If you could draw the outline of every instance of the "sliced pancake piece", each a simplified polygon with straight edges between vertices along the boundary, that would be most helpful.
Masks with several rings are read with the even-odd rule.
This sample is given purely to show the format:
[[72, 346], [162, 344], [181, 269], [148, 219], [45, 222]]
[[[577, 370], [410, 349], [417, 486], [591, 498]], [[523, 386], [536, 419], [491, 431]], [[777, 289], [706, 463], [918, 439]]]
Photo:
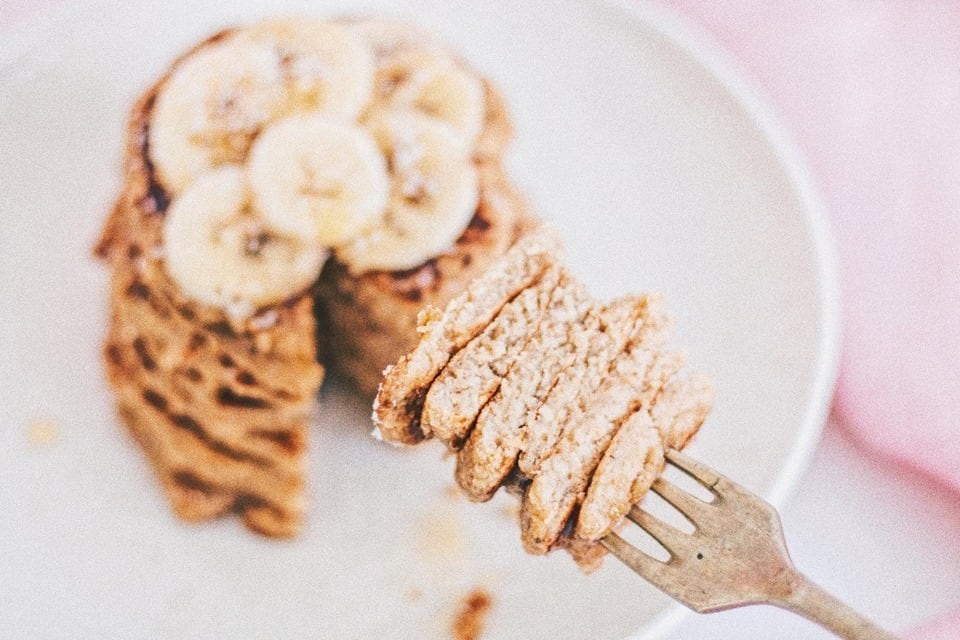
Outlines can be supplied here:
[[[127, 365], [112, 378], [133, 386], [143, 395], [140, 402], [173, 414], [188, 414], [202, 425], [205, 436], [239, 456], [263, 459], [280, 468], [290, 454], [291, 442], [306, 440], [301, 427], [289, 428], [280, 425], [305, 425], [311, 416], [314, 405], [314, 391], [320, 380], [312, 350], [301, 345], [284, 351], [284, 360], [273, 358], [222, 336], [215, 340], [202, 330], [179, 316], [164, 300], [160, 291], [147, 287], [157, 283], [144, 271], [136, 275], [119, 266], [115, 272], [118, 288], [128, 290], [136, 283], [145, 288], [142, 296], [114, 300], [113, 329], [108, 343], [115, 359], [124, 360]], [[295, 304], [301, 308], [289, 325], [302, 338], [311, 335], [309, 299], [305, 297]], [[265, 347], [270, 335], [263, 332], [261, 343]]]
[[561, 276], [561, 268], [554, 266], [547, 270], [537, 282], [524, 290], [505, 306], [480, 334], [452, 356], [448, 364], [435, 379], [426, 395], [421, 416], [421, 428], [447, 443], [452, 449], [460, 449], [482, 408], [499, 387], [501, 382], [527, 343], [538, 331], [541, 318], [552, 298]]
[[[276, 537], [290, 537], [299, 533], [305, 511], [304, 478], [305, 457], [301, 452], [289, 461], [286, 471], [300, 471], [297, 475], [280, 477], [262, 465], [247, 458], [238, 459], [210, 447], [207, 441], [185, 428], [156, 429], [159, 414], [131, 403], [129, 388], [119, 393], [118, 404], [126, 426], [143, 448], [161, 479], [162, 485], [175, 512], [183, 519], [194, 521], [216, 517], [232, 511], [241, 516], [249, 527], [261, 533]], [[259, 511], [256, 515], [248, 513], [252, 509]], [[179, 413], [171, 418], [178, 419]]]
[[665, 449], [682, 447], [699, 428], [711, 408], [714, 394], [712, 383], [702, 376], [668, 379], [681, 367], [678, 354], [670, 372], [663, 376], [664, 383], [652, 406], [642, 407], [624, 423], [607, 449], [590, 482], [586, 497], [581, 505], [574, 534], [578, 538], [590, 541], [598, 540], [611, 531], [633, 505], [641, 500], [655, 479], [663, 472]]
[[589, 574], [602, 566], [602, 562], [607, 552], [603, 545], [594, 542], [572, 537], [563, 537], [556, 546], [566, 550], [576, 563], [579, 569], [584, 573]]
[[688, 377], [675, 379], [665, 385], [658, 401], [650, 410], [654, 425], [661, 434], [665, 449], [682, 449], [699, 429], [712, 407], [716, 392], [712, 380], [706, 376], [694, 373]]
[[680, 368], [683, 359], [676, 353], [661, 354], [659, 350], [664, 338], [662, 316], [653, 316], [649, 321], [648, 331], [640, 334], [614, 362], [598, 392], [569, 419], [553, 452], [547, 457], [525, 493], [521, 509], [522, 538], [525, 548], [533, 553], [545, 553], [556, 543], [576, 505], [582, 501], [595, 469], [620, 425], [634, 412], [650, 405], [668, 379]]
[[551, 454], [571, 413], [587, 403], [593, 402], [594, 393], [605, 379], [612, 363], [637, 333], [647, 319], [651, 302], [658, 304], [654, 298], [642, 295], [625, 297], [613, 301], [599, 312], [599, 329], [589, 332], [579, 332], [574, 336], [576, 356], [571, 365], [564, 369], [545, 400], [528, 419], [518, 463], [522, 473], [530, 478], [537, 474], [544, 459]]
[[586, 318], [594, 303], [581, 283], [565, 275], [558, 286], [557, 293], [543, 317], [537, 332], [528, 343], [502, 381], [497, 392], [480, 412], [473, 431], [458, 454], [456, 481], [473, 501], [486, 501], [493, 495], [515, 464], [519, 454], [527, 415], [542, 403], [562, 370], [570, 366], [574, 355], [574, 340], [570, 333], [590, 330]]
[[606, 450], [592, 477], [585, 497], [578, 512], [575, 536], [583, 540], [596, 541], [608, 534], [630, 509], [632, 505], [639, 501], [664, 468], [664, 454], [660, 435], [646, 409], [639, 409], [622, 424]]
[[388, 441], [407, 444], [418, 443], [432, 434], [421, 429], [420, 416], [424, 397], [433, 381], [454, 354], [483, 330], [507, 303], [540, 278], [547, 269], [556, 263], [559, 245], [554, 235], [547, 231], [537, 231], [522, 239], [480, 277], [472, 282], [462, 294], [450, 301], [444, 311], [428, 307], [418, 318], [419, 341], [414, 350], [386, 369], [374, 406], [375, 432]]
[[[254, 316], [239, 324], [185, 299], [170, 283], [157, 260], [141, 254], [136, 260], [116, 262], [111, 279], [111, 321], [103, 353], [108, 374], [117, 395], [120, 416], [146, 452], [177, 515], [188, 520], [206, 519], [233, 511], [241, 515], [248, 526], [271, 536], [294, 536], [302, 526], [306, 430], [315, 405], [315, 393], [324, 372], [314, 359], [314, 323], [309, 295], [300, 297], [268, 315]], [[141, 227], [141, 235], [128, 238], [131, 243], [150, 247], [149, 229]]]

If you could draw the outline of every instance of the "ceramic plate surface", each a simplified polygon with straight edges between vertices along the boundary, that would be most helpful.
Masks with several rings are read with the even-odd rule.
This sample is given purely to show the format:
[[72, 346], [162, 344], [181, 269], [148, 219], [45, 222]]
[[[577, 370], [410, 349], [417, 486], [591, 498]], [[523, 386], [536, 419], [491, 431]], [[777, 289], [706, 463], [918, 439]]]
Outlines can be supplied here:
[[483, 586], [495, 599], [484, 638], [659, 638], [683, 611], [610, 558], [596, 574], [584, 577], [565, 554], [536, 559], [522, 553], [509, 497], [474, 506], [452, 493], [452, 463], [435, 443], [402, 452], [370, 439], [369, 408], [332, 383], [324, 389], [312, 434], [309, 522], [302, 539], [281, 543], [253, 536], [229, 519], [198, 527], [174, 520], [144, 459], [117, 422], [98, 356], [106, 324], [107, 269], [92, 259], [90, 251], [119, 184], [122, 134], [128, 107], [179, 52], [215, 29], [279, 12], [335, 16], [377, 13], [398, 14], [437, 32], [502, 89], [517, 127], [509, 168], [536, 211], [558, 229], [569, 247], [568, 263], [601, 297], [648, 289], [664, 292], [691, 367], [714, 374], [719, 392], [716, 408], [691, 450], [704, 460], [779, 503], [789, 493], [819, 432], [834, 377], [837, 327], [834, 280], [820, 212], [804, 171], [761, 105], [711, 49], [669, 18], [628, 2], [564, 1], [450, 3], [443, 0], [368, 2], [167, 2], [82, 1], [45, 14], [17, 33], [0, 35], [0, 394], [0, 626], [9, 637], [40, 638], [416, 638], [447, 637], [454, 608], [468, 590]]

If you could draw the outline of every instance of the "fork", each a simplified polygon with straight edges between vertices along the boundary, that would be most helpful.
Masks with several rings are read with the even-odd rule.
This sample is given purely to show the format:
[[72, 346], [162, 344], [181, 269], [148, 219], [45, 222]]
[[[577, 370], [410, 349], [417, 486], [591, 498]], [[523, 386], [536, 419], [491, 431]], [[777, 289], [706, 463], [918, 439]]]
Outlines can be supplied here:
[[652, 490], [686, 517], [694, 526], [693, 534], [682, 531], [634, 505], [627, 517], [652, 536], [671, 555], [667, 561], [661, 561], [633, 546], [616, 533], [611, 533], [601, 540], [605, 548], [643, 578], [688, 607], [702, 614], [754, 604], [769, 604], [791, 611], [823, 626], [840, 637], [852, 640], [882, 640], [895, 638], [798, 572], [788, 554], [778, 513], [772, 506], [743, 487], [705, 465], [676, 450], [668, 450], [665, 456], [668, 462], [704, 486], [714, 496], [711, 502], [703, 501], [661, 477], [652, 484]]

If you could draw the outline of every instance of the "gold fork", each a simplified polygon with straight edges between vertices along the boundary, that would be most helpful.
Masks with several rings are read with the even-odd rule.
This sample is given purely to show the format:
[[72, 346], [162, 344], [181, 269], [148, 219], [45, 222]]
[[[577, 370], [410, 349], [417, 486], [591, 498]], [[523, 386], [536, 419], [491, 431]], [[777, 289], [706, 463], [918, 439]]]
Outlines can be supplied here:
[[641, 576], [680, 602], [697, 612], [706, 613], [754, 604], [771, 604], [801, 615], [825, 627], [840, 637], [852, 640], [882, 640], [896, 638], [815, 584], [795, 569], [787, 551], [778, 514], [772, 506], [733, 481], [683, 453], [669, 449], [666, 460], [709, 490], [714, 499], [710, 502], [703, 501], [660, 477], [651, 488], [695, 526], [693, 534], [681, 531], [637, 506], [630, 511], [628, 518], [648, 533], [670, 553], [670, 559], [661, 561], [631, 545], [616, 533], [609, 534], [600, 542], [614, 555]]

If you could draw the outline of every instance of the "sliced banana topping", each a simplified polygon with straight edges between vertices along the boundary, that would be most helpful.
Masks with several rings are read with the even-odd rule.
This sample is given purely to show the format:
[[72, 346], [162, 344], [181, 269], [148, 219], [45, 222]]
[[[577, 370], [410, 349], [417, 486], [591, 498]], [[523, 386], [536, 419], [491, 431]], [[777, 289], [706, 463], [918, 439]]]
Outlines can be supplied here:
[[171, 203], [164, 220], [163, 237], [166, 250], [165, 261], [167, 271], [187, 295], [202, 302], [228, 309], [241, 307], [251, 309], [277, 303], [305, 289], [317, 278], [328, 252], [304, 238], [279, 233], [273, 229], [249, 207], [249, 194], [242, 168], [226, 165], [200, 177]]
[[374, 72], [373, 52], [359, 35], [340, 25], [312, 20], [301, 19], [262, 22], [206, 46], [184, 60], [175, 70], [158, 95], [150, 123], [149, 148], [161, 184], [173, 194], [180, 192], [202, 173], [221, 164], [243, 162], [252, 140], [267, 123], [289, 113], [304, 111], [319, 112], [338, 119], [353, 120], [366, 108], [372, 96]]
[[394, 107], [411, 108], [446, 121], [463, 134], [465, 143], [470, 145], [479, 133], [485, 111], [485, 96], [482, 82], [457, 63], [432, 34], [405, 23], [387, 19], [354, 21], [347, 25], [362, 38], [373, 51], [376, 68], [374, 100]]
[[479, 79], [447, 57], [426, 54], [422, 52], [408, 52], [398, 57], [396, 65], [407, 66], [406, 75], [398, 82], [386, 100], [386, 104], [393, 109], [412, 109], [433, 118], [439, 119], [452, 127], [460, 137], [463, 145], [472, 149], [482, 128], [486, 110], [484, 86]]
[[413, 268], [433, 257], [448, 251], [472, 219], [478, 204], [478, 180], [476, 171], [461, 141], [452, 128], [440, 121], [412, 112], [380, 112], [367, 124], [386, 157], [390, 168], [391, 182], [389, 199], [383, 221], [337, 251], [337, 255], [356, 273], [374, 270], [396, 270]]
[[477, 174], [471, 156], [485, 119], [485, 88], [481, 80], [450, 56], [429, 34], [402, 23], [386, 20], [327, 22], [309, 19], [263, 21], [207, 44], [178, 64], [158, 92], [149, 123], [147, 143], [158, 181], [172, 196], [163, 227], [168, 272], [191, 298], [226, 309], [273, 304], [304, 290], [316, 278], [331, 249], [355, 272], [410, 269], [450, 249], [474, 216], [479, 200]]
[[269, 47], [228, 39], [207, 46], [193, 54], [176, 67], [160, 91], [153, 107], [148, 136], [149, 151], [160, 183], [172, 194], [180, 193], [201, 174], [221, 164], [241, 162], [245, 157], [252, 140], [262, 127], [282, 110], [285, 99], [280, 71], [275, 54]]
[[375, 141], [368, 132], [354, 125], [329, 119], [321, 115], [294, 115], [270, 126], [258, 137], [251, 151], [248, 163], [250, 182], [255, 201], [264, 218], [276, 229], [300, 237], [306, 237], [323, 246], [337, 246], [352, 239], [380, 219], [386, 208], [390, 186], [385, 159]]
[[275, 53], [288, 97], [288, 112], [301, 111], [313, 111], [344, 120], [354, 120], [368, 104], [372, 96], [374, 75], [374, 57], [371, 49], [359, 35], [345, 26], [313, 19], [300, 18], [259, 22], [240, 33], [239, 39], [270, 47]]

